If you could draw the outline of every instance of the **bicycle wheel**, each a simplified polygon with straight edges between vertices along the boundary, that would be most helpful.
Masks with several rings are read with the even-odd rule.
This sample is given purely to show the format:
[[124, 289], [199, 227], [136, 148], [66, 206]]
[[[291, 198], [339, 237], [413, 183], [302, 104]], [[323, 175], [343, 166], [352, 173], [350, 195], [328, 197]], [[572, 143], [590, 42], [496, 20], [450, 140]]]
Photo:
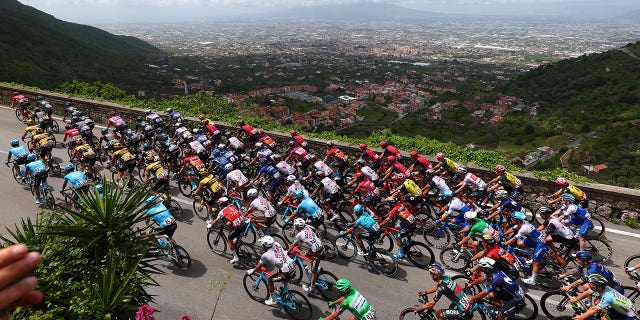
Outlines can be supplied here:
[[303, 261], [294, 260], [294, 269], [296, 269], [295, 274], [295, 276], [290, 279], [290, 283], [292, 283], [298, 285], [301, 283], [302, 279], [305, 274], [305, 271], [302, 265]]
[[170, 212], [174, 218], [181, 221], [183, 218], [183, 210], [181, 206], [177, 201], [172, 199], [167, 202], [167, 208]]
[[624, 266], [625, 271], [629, 277], [635, 280], [640, 280], [640, 277], [637, 272], [628, 272], [625, 270], [629, 267], [632, 267], [640, 263], [640, 255], [633, 255], [626, 259]]
[[313, 314], [313, 311], [310, 303], [306, 297], [301, 293], [297, 291], [293, 290], [289, 290], [282, 299], [282, 303], [284, 307], [285, 312], [292, 318], [296, 320], [310, 320]]
[[386, 276], [390, 276], [394, 274], [397, 270], [397, 262], [391, 253], [385, 250], [375, 248], [367, 255], [370, 265], [377, 271], [381, 274]]
[[393, 252], [395, 241], [394, 237], [390, 234], [386, 234], [388, 235], [381, 236], [372, 243], [376, 246], [375, 247], [391, 252]]
[[557, 280], [557, 275], [564, 273], [566, 271], [562, 267], [555, 263], [548, 263], [543, 267], [542, 267], [538, 274], [536, 282], [543, 288], [553, 290], [558, 290], [562, 286], [561, 282]]
[[186, 181], [185, 181], [184, 177], [179, 177], [177, 181], [178, 189], [179, 189], [181, 194], [186, 197], [192, 197], [191, 193], [194, 189], [190, 182]]
[[434, 262], [434, 254], [432, 250], [425, 244], [420, 242], [412, 242], [409, 246], [404, 253], [409, 261], [415, 266], [421, 268], [425, 268]]
[[589, 250], [592, 253], [594, 262], [606, 262], [611, 258], [612, 254], [612, 249], [610, 245], [606, 242], [598, 238], [599, 239], [585, 239], [585, 250]]
[[60, 161], [57, 160], [52, 158], [50, 161], [50, 166], [52, 173], [56, 176], [62, 176], [62, 170], [60, 166]]
[[537, 318], [538, 314], [538, 307], [535, 301], [532, 297], [525, 293], [525, 305], [523, 309], [519, 312], [508, 319], [521, 320], [532, 320]]
[[55, 199], [50, 189], [51, 188], [46, 187], [44, 188], [43, 189], [43, 197], [45, 201], [46, 206], [50, 209], [54, 209], [55, 207]]
[[[247, 225], [245, 231], [244, 230], [241, 236], [242, 240], [242, 242], [245, 244], [252, 246], [256, 243], [257, 236], [255, 230]], [[285, 245], [287, 243], [281, 242], [282, 245]]]
[[294, 227], [292, 222], [290, 221], [282, 227], [281, 232], [282, 235], [287, 242], [288, 243], [292, 243], [294, 239], [297, 234], [297, 232]]
[[437, 319], [431, 310], [427, 311], [422, 314], [414, 312], [414, 307], [408, 307], [401, 311], [399, 316], [399, 320], [437, 320]]
[[332, 221], [337, 231], [338, 230], [342, 230], [346, 229], [346, 226], [354, 222], [355, 218], [352, 213], [349, 212], [345, 210], [337, 209], [336, 208], [336, 213], [339, 217]]
[[56, 120], [51, 119], [51, 129], [53, 132], [57, 134], [60, 133], [60, 129], [59, 125]]
[[333, 261], [338, 255], [337, 251], [336, 246], [333, 242], [325, 238], [321, 239], [323, 245], [322, 260], [327, 261]]
[[238, 256], [240, 260], [240, 265], [246, 268], [252, 268], [256, 266], [259, 260], [259, 257], [256, 250], [252, 247], [245, 244], [239, 239], [236, 249]]
[[448, 247], [440, 252], [440, 260], [443, 265], [448, 268], [454, 270], [461, 271], [465, 269], [469, 265], [468, 261], [470, 257], [464, 252], [459, 252], [457, 248], [452, 247]]
[[17, 119], [21, 122], [25, 122], [24, 116], [19, 108], [16, 108], [15, 111], [15, 115]]
[[334, 301], [340, 297], [340, 294], [335, 287], [335, 284], [339, 278], [332, 273], [321, 269], [318, 272], [318, 277], [315, 286], [318, 291], [323, 298], [330, 301]]
[[18, 179], [18, 175], [19, 171], [14, 168], [16, 167], [11, 166], [12, 174], [16, 182], [21, 185], [25, 185], [25, 181], [23, 179], [19, 178]]
[[569, 300], [565, 293], [561, 291], [553, 291], [545, 293], [541, 298], [540, 304], [542, 311], [546, 315], [548, 319], [554, 319], [558, 317], [572, 317], [575, 313]]
[[172, 260], [175, 265], [179, 268], [182, 269], [189, 269], [191, 266], [192, 262], [191, 258], [189, 254], [184, 248], [179, 245], [175, 244], [173, 247]]
[[208, 215], [206, 201], [207, 200], [203, 198], [199, 195], [195, 195], [194, 198], [192, 206], [193, 207], [193, 211], [197, 217], [203, 220], [206, 220]]
[[357, 254], [358, 250], [357, 248], [356, 241], [352, 239], [347, 235], [340, 237], [336, 237], [334, 241], [338, 256], [342, 257], [342, 258], [351, 260], [355, 258]]
[[440, 230], [440, 228], [432, 221], [427, 221], [423, 227], [423, 237], [426, 243], [438, 249], [442, 249], [448, 246], [451, 241], [450, 234], [444, 230]]
[[[476, 285], [467, 287], [464, 291], [468, 296], [472, 296], [477, 294], [483, 290], [484, 290], [484, 288], [481, 283]], [[450, 278], [453, 280], [459, 285], [464, 288], [466, 284], [470, 282], [470, 279], [468, 278], [464, 275], [456, 275]]]
[[214, 253], [221, 256], [225, 254], [227, 249], [227, 238], [221, 230], [216, 229], [214, 230], [209, 230], [207, 234], [207, 240], [208, 244], [212, 251]]
[[260, 278], [260, 274], [253, 273], [252, 275], [245, 274], [243, 281], [243, 285], [246, 292], [252, 299], [258, 302], [263, 303], [267, 300], [269, 294], [266, 281], [262, 278]]
[[640, 304], [640, 292], [636, 287], [630, 286], [625, 286], [623, 287], [624, 291], [624, 295], [631, 300], [637, 311]]
[[275, 234], [271, 234], [270, 236], [274, 238], [274, 240], [280, 243], [286, 248], [289, 244], [281, 235]]
[[594, 228], [589, 232], [587, 236], [590, 238], [597, 238], [601, 237], [604, 233], [606, 228], [604, 223], [602, 219], [601, 218], [592, 216], [591, 219], [594, 226]]

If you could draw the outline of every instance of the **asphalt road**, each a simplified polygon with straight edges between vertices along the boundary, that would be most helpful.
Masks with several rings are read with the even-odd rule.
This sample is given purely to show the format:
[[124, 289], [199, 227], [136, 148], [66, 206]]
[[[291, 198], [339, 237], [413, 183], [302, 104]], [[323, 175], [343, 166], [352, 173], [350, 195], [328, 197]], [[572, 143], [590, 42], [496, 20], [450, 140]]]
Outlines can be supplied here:
[[[244, 292], [242, 281], [245, 271], [229, 264], [228, 259], [212, 254], [206, 242], [206, 227], [204, 222], [193, 215], [191, 211], [191, 201], [176, 196], [185, 210], [186, 221], [180, 222], [175, 237], [176, 241], [185, 247], [193, 259], [193, 266], [189, 271], [176, 270], [169, 261], [159, 261], [159, 267], [167, 272], [155, 278], [161, 286], [152, 288], [150, 292], [156, 295], [156, 302], [152, 305], [161, 312], [156, 314], [158, 319], [179, 319], [184, 315], [189, 315], [192, 320], [210, 319], [220, 291], [216, 283], [227, 281], [226, 287], [220, 296], [214, 318], [219, 320], [234, 319], [277, 319], [288, 318], [282, 310], [255, 302]], [[381, 276], [370, 270], [361, 258], [349, 263], [343, 262], [339, 259], [334, 262], [325, 262], [322, 266], [340, 277], [345, 277], [351, 280], [354, 287], [361, 291], [378, 312], [378, 319], [396, 319], [401, 310], [417, 303], [416, 292], [431, 287], [433, 283], [424, 270], [420, 270], [405, 262], [401, 262], [398, 272], [392, 277]], [[8, 167], [0, 170], [0, 191], [0, 203], [5, 207], [0, 232], [5, 232], [4, 226], [11, 228], [24, 217], [35, 217], [38, 210], [30, 193], [15, 182]], [[614, 248], [613, 258], [607, 264], [628, 286], [633, 282], [626, 278], [621, 266], [629, 255], [636, 254], [640, 251], [635, 247], [640, 239], [638, 232], [619, 225], [607, 225], [608, 230], [617, 229], [623, 233], [606, 232], [606, 236]], [[10, 139], [19, 138], [22, 134], [24, 125], [16, 120], [12, 110], [0, 105], [0, 155], [6, 157]], [[326, 309], [326, 302], [316, 297], [309, 297], [315, 309], [314, 320], [323, 315]], [[57, 147], [54, 151], [54, 155], [66, 162], [68, 158], [64, 149]], [[49, 183], [57, 191], [62, 183], [61, 178], [50, 178]], [[528, 293], [537, 301], [544, 292], [527, 288]], [[440, 302], [439, 307], [445, 307], [445, 303]], [[301, 288], [294, 286], [292, 288], [301, 291]], [[60, 195], [55, 191], [54, 193], [60, 200]]]

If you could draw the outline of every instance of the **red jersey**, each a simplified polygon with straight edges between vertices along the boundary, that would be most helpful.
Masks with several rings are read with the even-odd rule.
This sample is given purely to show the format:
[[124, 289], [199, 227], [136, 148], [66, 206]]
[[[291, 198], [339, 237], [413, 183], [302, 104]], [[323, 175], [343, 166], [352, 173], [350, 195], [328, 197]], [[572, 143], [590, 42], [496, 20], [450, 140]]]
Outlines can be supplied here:
[[389, 145], [384, 149], [387, 151], [387, 152], [397, 157], [401, 156], [400, 155], [400, 153], [398, 149], [393, 146]]
[[108, 119], [108, 125], [114, 125], [115, 127], [119, 127], [127, 124], [125, 122], [120, 116], [113, 116]]
[[241, 213], [235, 205], [230, 205], [222, 209], [218, 215], [218, 217], [224, 217], [227, 221], [231, 223], [234, 228], [241, 226], [243, 221], [242, 219], [242, 215]]
[[15, 104], [16, 102], [20, 102], [25, 99], [24, 95], [20, 94], [18, 95], [14, 95], [12, 98], [12, 104]]
[[80, 134], [79, 130], [76, 128], [71, 128], [73, 129], [66, 130], [64, 134], [63, 141], [66, 141], [68, 137], [69, 138], [73, 138], [79, 136]]
[[[206, 125], [205, 128], [209, 133], [214, 135], [219, 134], [219, 132], [215, 125], [214, 125], [210, 123]], [[215, 132], [218, 131], [218, 133]]]
[[484, 256], [492, 259], [496, 260], [496, 261], [500, 259], [502, 251], [502, 249], [499, 245], [495, 244], [494, 245], [490, 247], [483, 250]]
[[411, 224], [415, 224], [415, 218], [409, 210], [402, 203], [398, 203], [389, 211], [388, 218], [390, 220], [395, 220], [396, 218], [397, 217]]
[[407, 168], [399, 162], [397, 161], [395, 161], [392, 165], [395, 171], [399, 173], [405, 173], [407, 170]]
[[241, 130], [250, 135], [254, 134], [255, 129], [251, 126], [247, 124], [241, 126]]
[[414, 164], [415, 166], [426, 170], [430, 168], [431, 168], [431, 164], [429, 160], [422, 156], [419, 156], [415, 159]]
[[327, 158], [334, 156], [337, 158], [344, 160], [346, 160], [347, 156], [347, 155], [336, 147], [334, 146], [329, 150], [327, 154]]
[[367, 156], [368, 157], [374, 162], [378, 160], [379, 158], [378, 154], [377, 154], [373, 151], [369, 149], [365, 149], [363, 153], [363, 156]]
[[203, 168], [205, 165], [197, 155], [191, 155], [193, 156], [186, 157], [184, 158], [183, 163], [183, 167], [187, 165], [191, 165], [192, 166], [198, 170], [201, 168]]

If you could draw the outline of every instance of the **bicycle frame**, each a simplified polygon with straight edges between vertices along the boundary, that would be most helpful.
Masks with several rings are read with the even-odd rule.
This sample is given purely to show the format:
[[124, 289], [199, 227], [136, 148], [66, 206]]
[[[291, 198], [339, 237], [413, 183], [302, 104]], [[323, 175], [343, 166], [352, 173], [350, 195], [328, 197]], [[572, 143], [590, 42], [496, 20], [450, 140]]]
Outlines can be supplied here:
[[[298, 307], [296, 306], [295, 302], [291, 301], [288, 299], [285, 300], [285, 297], [289, 291], [288, 283], [285, 282], [279, 293], [274, 290], [273, 294], [277, 302], [287, 308], [294, 310]], [[254, 284], [253, 289], [256, 290], [259, 286], [262, 281], [267, 286], [270, 274], [262, 267], [261, 273]]]

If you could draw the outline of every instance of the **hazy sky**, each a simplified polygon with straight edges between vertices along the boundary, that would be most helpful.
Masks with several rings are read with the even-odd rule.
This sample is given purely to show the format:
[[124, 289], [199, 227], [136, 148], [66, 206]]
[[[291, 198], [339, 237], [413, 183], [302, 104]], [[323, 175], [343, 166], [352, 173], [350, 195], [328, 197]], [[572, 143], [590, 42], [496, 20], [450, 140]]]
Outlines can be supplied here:
[[88, 24], [161, 21], [179, 21], [191, 19], [227, 17], [231, 15], [252, 14], [288, 7], [363, 2], [379, 2], [392, 3], [411, 8], [437, 12], [469, 14], [528, 15], [540, 15], [598, 17], [616, 16], [634, 10], [640, 10], [640, 0], [371, 0], [367, 1], [355, 0], [18, 0], [64, 20]]

